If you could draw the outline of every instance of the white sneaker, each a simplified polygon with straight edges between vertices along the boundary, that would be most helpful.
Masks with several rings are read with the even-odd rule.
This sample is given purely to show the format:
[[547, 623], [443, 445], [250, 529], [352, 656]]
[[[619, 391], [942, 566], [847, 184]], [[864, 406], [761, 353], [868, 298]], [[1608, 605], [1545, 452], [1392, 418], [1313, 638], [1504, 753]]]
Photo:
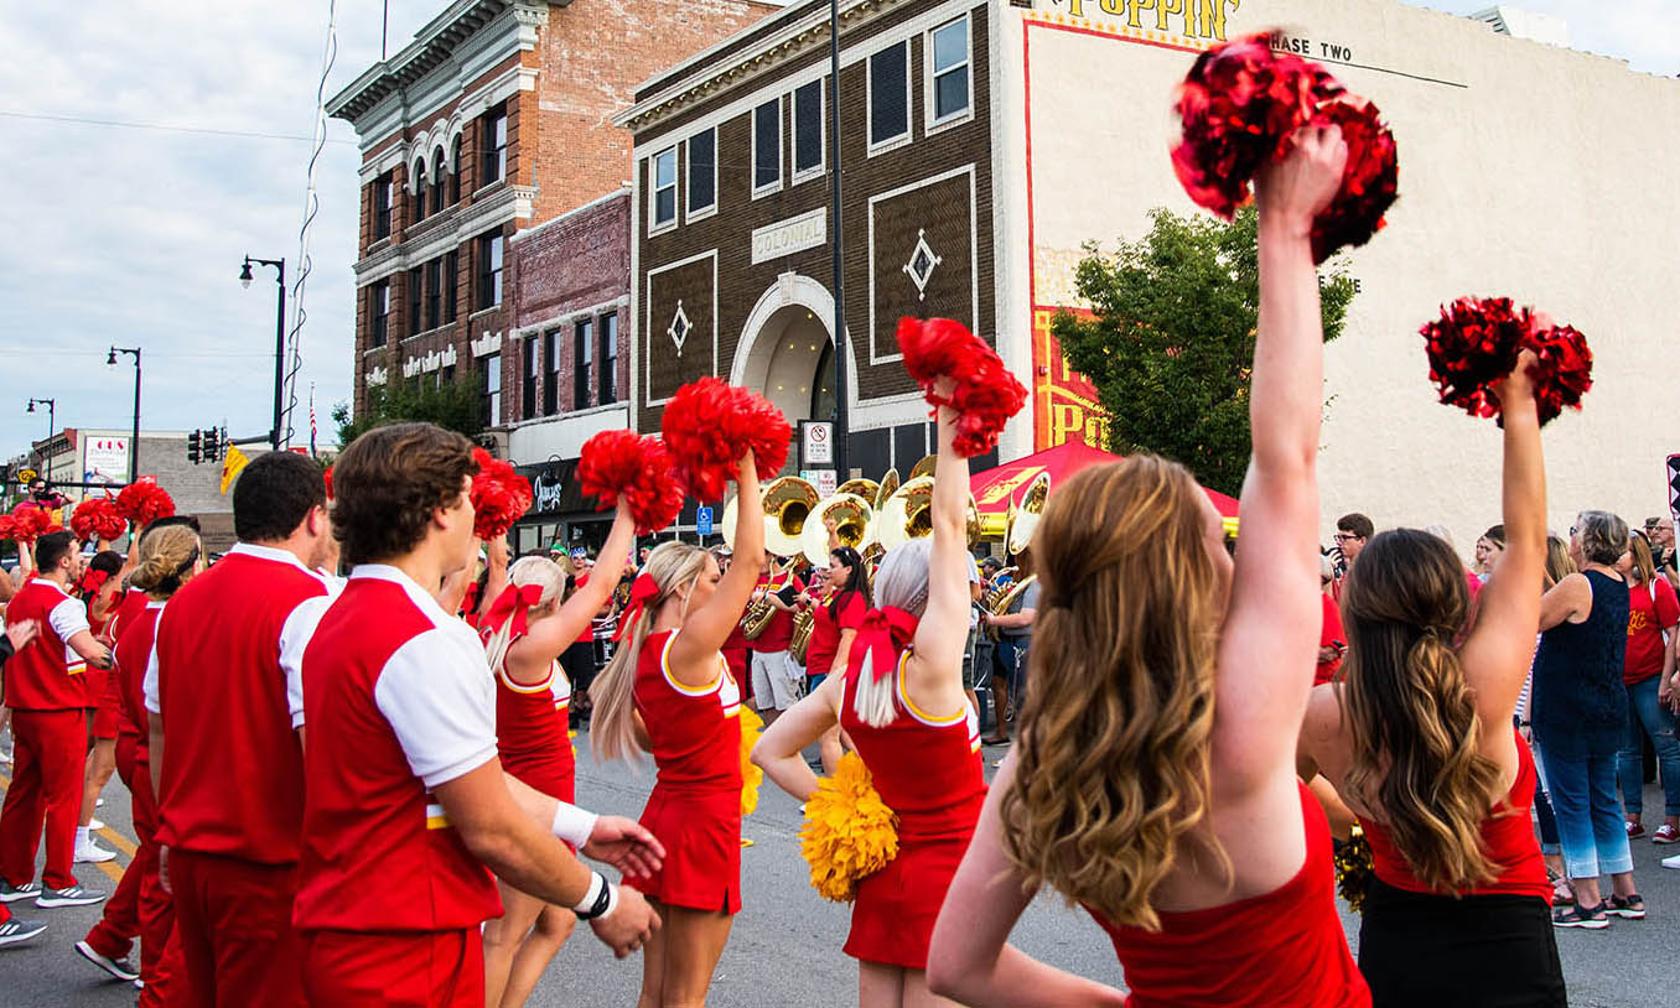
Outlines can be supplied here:
[[1663, 868], [1680, 869], [1680, 855], [1675, 855], [1662, 859], [1661, 864]]
[[103, 807], [105, 804], [105, 799], [102, 797], [96, 797], [96, 808]]
[[0, 749], [0, 763], [11, 764], [13, 760], [13, 755], [11, 749]]
[[104, 829], [106, 825], [103, 821], [93, 817], [88, 824], [89, 831], [96, 831]]
[[116, 852], [101, 847], [91, 839], [84, 845], [78, 845], [74, 854], [74, 862], [79, 863], [100, 863], [114, 860], [117, 856]]

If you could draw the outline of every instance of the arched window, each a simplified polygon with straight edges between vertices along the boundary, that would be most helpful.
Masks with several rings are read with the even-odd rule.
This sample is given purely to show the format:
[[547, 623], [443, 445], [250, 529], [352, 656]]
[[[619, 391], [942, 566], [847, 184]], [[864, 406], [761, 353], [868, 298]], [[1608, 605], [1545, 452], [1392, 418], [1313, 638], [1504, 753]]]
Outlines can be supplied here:
[[414, 195], [415, 221], [422, 220], [427, 216], [427, 168], [424, 158], [415, 161], [413, 168], [413, 175], [415, 182]]
[[460, 134], [454, 138], [450, 157], [449, 200], [451, 205], [458, 203], [461, 197], [462, 147], [462, 138]]
[[444, 209], [446, 192], [445, 167], [445, 158], [443, 148], [439, 147], [433, 154], [432, 187], [432, 212], [437, 213]]

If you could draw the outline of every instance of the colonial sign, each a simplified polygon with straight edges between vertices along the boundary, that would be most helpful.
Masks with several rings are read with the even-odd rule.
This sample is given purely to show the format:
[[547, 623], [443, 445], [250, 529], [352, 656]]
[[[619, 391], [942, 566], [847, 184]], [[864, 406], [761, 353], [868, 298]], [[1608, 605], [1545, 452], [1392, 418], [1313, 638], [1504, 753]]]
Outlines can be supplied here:
[[[1033, 371], [1034, 451], [1042, 451], [1073, 440], [1101, 450], [1106, 446], [1107, 418], [1100, 405], [1096, 389], [1089, 379], [1068, 367], [1058, 340], [1051, 329], [1051, 321], [1060, 309], [1040, 306], [1034, 308], [1032, 353]], [[1089, 316], [1083, 309], [1065, 309], [1081, 316]]]
[[826, 208], [820, 208], [792, 218], [758, 228], [751, 233], [751, 261], [754, 265], [826, 244]]

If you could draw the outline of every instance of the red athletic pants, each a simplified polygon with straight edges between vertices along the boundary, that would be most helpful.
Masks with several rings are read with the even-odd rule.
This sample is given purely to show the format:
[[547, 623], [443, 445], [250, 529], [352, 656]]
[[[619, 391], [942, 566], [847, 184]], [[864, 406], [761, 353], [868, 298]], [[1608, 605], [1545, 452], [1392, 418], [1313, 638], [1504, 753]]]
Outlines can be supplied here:
[[14, 774], [0, 813], [0, 876], [13, 886], [21, 886], [35, 879], [35, 859], [45, 825], [47, 858], [42, 880], [45, 887], [57, 889], [78, 885], [72, 871], [75, 837], [85, 785], [84, 777], [87, 747], [87, 723], [83, 709], [52, 711], [13, 710], [12, 723], [14, 742]]
[[481, 931], [477, 927], [458, 931], [405, 933], [397, 932], [368, 933], [337, 931], [311, 931], [304, 935], [305, 982], [311, 1004], [339, 1008], [483, 1008], [485, 995]]
[[176, 933], [186, 982], [201, 1005], [247, 1007], [254, 992], [261, 992], [264, 1008], [302, 1008], [305, 1004], [302, 982], [301, 945], [291, 922], [296, 865], [276, 866], [170, 848], [166, 866], [172, 889], [176, 920]]

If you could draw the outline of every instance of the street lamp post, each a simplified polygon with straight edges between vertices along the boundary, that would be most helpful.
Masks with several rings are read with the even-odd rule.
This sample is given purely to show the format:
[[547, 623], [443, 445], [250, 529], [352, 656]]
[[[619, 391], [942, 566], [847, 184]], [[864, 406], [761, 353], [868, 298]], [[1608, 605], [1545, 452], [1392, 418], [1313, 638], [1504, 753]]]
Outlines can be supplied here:
[[282, 403], [284, 376], [285, 325], [285, 260], [252, 259], [248, 254], [244, 259], [239, 279], [244, 288], [249, 289], [253, 281], [252, 265], [270, 266], [277, 270], [276, 340], [273, 403], [273, 424], [270, 441], [274, 451], [280, 450], [283, 437], [282, 424]]
[[129, 450], [129, 483], [139, 480], [138, 465], [138, 455], [140, 432], [141, 379], [142, 373], [141, 348], [121, 348], [112, 346], [109, 351], [106, 365], [114, 367], [117, 363], [117, 353], [133, 356], [135, 372], [135, 384], [133, 402], [132, 429]]
[[849, 479], [849, 414], [847, 366], [850, 351], [844, 312], [841, 147], [840, 138], [840, 100], [841, 62], [839, 0], [830, 0], [830, 70], [833, 89], [828, 102], [831, 173], [830, 212], [832, 231], [832, 279], [834, 299], [833, 330], [834, 347], [835, 413], [834, 457], [839, 483]]
[[48, 427], [47, 450], [44, 454], [43, 466], [50, 481], [53, 441], [56, 429], [55, 412], [55, 400], [51, 398], [29, 398], [27, 405], [26, 412], [32, 413], [36, 412], [36, 404], [43, 404], [47, 407], [48, 415]]

